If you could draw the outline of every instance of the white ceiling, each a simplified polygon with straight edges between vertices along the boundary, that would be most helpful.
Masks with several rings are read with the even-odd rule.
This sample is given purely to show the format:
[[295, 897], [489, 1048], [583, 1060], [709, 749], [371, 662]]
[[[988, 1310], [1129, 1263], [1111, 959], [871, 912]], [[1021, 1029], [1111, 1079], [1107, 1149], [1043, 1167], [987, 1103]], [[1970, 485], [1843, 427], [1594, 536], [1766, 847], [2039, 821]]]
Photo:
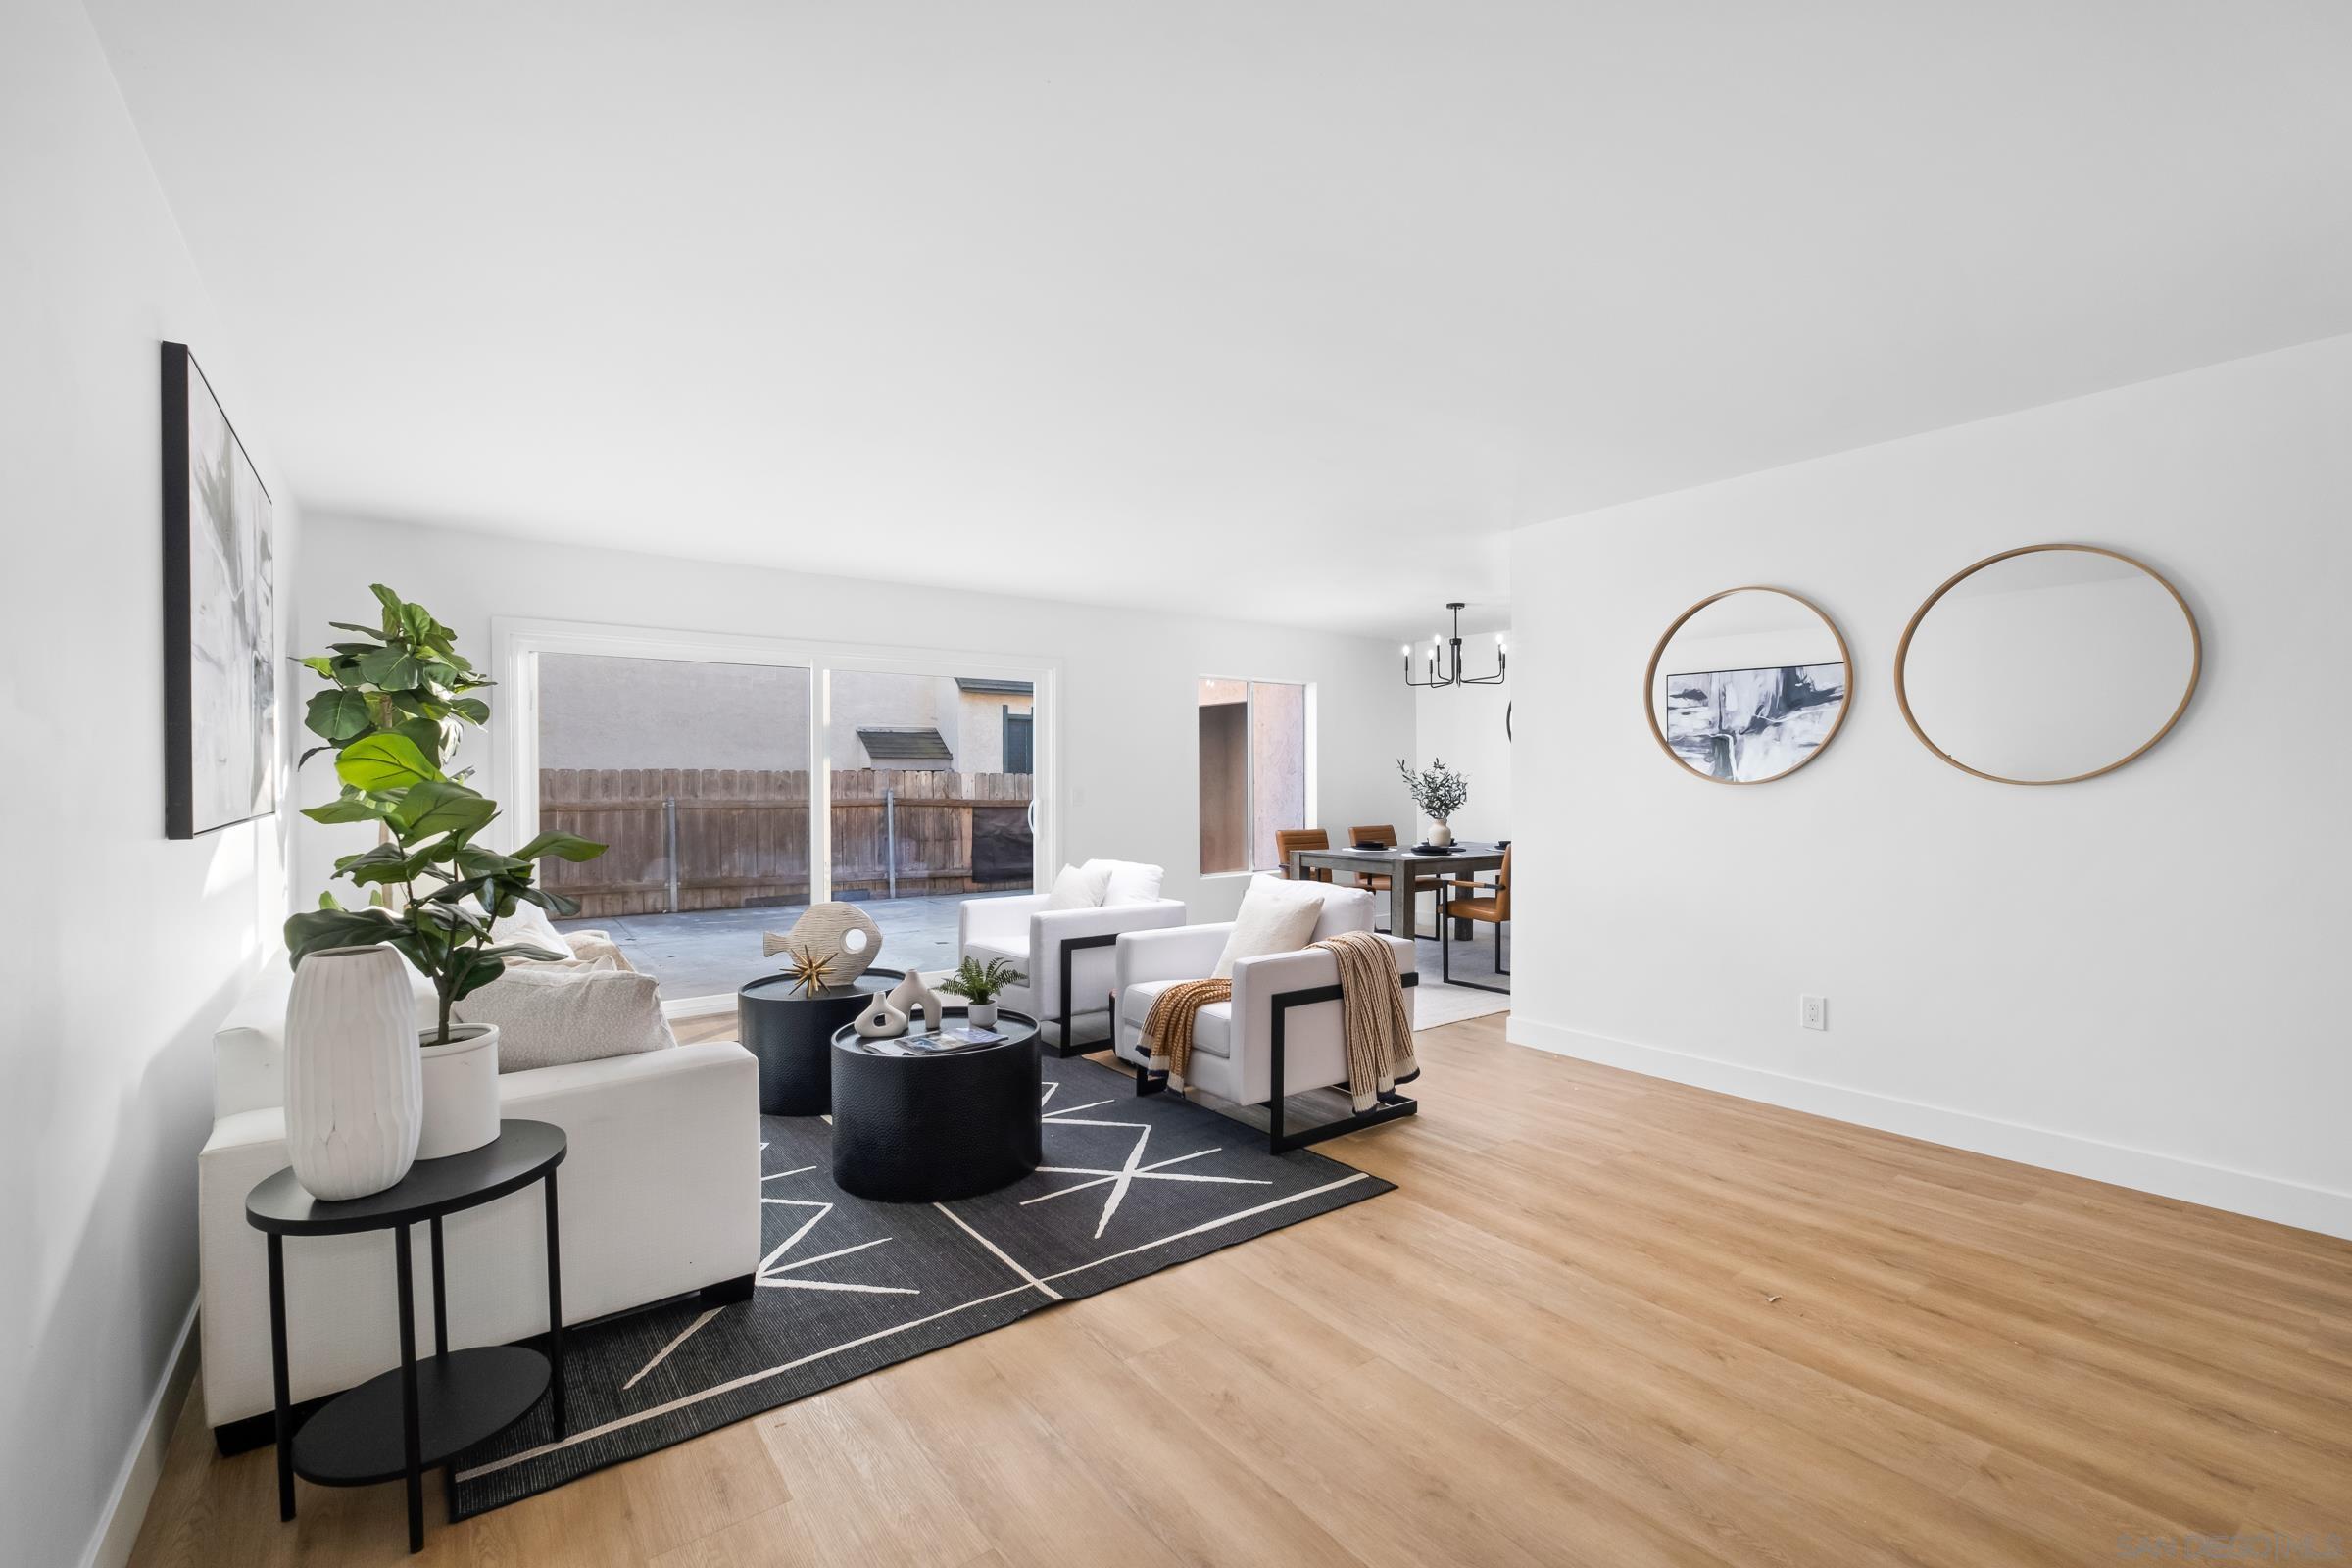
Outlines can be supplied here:
[[1500, 622], [1508, 527], [2352, 329], [2352, 5], [2158, 0], [1953, 4], [1371, 3], [1367, 0], [892, 4], [88, 0], [129, 104], [256, 392], [258, 432], [306, 507], [726, 560], [1207, 611], [1395, 635], [1424, 633], [1445, 599], [1480, 601], [1465, 624]]

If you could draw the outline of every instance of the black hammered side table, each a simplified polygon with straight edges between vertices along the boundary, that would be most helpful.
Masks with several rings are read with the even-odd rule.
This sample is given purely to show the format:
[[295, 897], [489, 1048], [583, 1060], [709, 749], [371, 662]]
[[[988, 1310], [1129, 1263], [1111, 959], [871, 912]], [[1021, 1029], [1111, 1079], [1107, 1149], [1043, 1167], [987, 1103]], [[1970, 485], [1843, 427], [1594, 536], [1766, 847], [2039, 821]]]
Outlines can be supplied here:
[[[277, 1473], [281, 1521], [295, 1518], [294, 1476], [333, 1487], [405, 1480], [411, 1553], [423, 1545], [422, 1474], [520, 1420], [552, 1389], [555, 1435], [565, 1429], [556, 1167], [564, 1159], [568, 1143], [562, 1128], [536, 1120], [504, 1120], [499, 1138], [479, 1149], [439, 1159], [418, 1160], [396, 1186], [368, 1197], [338, 1202], [318, 1200], [300, 1187], [289, 1167], [256, 1185], [246, 1200], [247, 1222], [267, 1235]], [[394, 1234], [401, 1365], [339, 1395], [294, 1430], [291, 1415], [282, 1243], [286, 1237], [340, 1235], [389, 1229]], [[514, 1345], [449, 1350], [441, 1218], [491, 1200], [544, 1181], [550, 1331], [548, 1354]], [[410, 1227], [429, 1222], [435, 1352], [420, 1364], [416, 1354]]]
[[772, 975], [747, 983], [738, 990], [739, 1040], [757, 1058], [761, 1114], [788, 1116], [819, 1115], [831, 1109], [830, 1043], [836, 1028], [855, 1019], [873, 996], [889, 992], [906, 977], [899, 969], [871, 968], [845, 982], [808, 995], [788, 975]]
[[[900, 1055], [877, 1051], [928, 1036], [928, 1029], [869, 1044], [846, 1024], [834, 1034], [831, 1050], [834, 1181], [844, 1192], [884, 1201], [944, 1201], [997, 1190], [1036, 1170], [1042, 1160], [1042, 1078], [1038, 1022], [1025, 1014], [1001, 1008], [996, 1027], [1003, 1041], [934, 1054]], [[962, 1026], [965, 1008], [947, 1007], [945, 1023]]]

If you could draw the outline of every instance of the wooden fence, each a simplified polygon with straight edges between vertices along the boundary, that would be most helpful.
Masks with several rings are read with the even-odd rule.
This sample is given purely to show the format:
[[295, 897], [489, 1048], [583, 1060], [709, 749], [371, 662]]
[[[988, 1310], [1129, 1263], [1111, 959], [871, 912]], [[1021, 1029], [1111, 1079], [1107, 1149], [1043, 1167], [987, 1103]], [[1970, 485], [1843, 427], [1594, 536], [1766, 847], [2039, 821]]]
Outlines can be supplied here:
[[[541, 861], [541, 882], [581, 902], [582, 915], [621, 915], [804, 902], [809, 897], [809, 773], [806, 770], [666, 769], [543, 769], [540, 778], [540, 827], [582, 835], [611, 847], [595, 861]], [[894, 845], [897, 893], [968, 892], [1030, 884], [1028, 812], [1033, 781], [1029, 774], [836, 770], [832, 775], [832, 883], [835, 894], [889, 894]]]

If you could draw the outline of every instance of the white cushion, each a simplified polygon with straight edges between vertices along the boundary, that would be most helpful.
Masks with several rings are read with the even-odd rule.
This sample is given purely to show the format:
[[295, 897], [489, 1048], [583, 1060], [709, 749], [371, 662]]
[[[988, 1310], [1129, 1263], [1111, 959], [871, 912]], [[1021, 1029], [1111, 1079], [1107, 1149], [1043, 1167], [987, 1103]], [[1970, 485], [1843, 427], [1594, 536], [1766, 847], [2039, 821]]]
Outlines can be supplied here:
[[[1231, 1054], [1232, 1004], [1229, 1001], [1202, 1005], [1197, 1016], [1194, 1041], [1196, 1050], [1220, 1058], [1229, 1058]], [[1120, 994], [1121, 1014], [1140, 1031], [1148, 1019], [1152, 1004], [1160, 994], [1179, 981], [1149, 981], [1130, 984]]]
[[465, 1023], [496, 1025], [500, 1029], [499, 1063], [502, 1074], [666, 1049], [676, 1043], [662, 1013], [657, 982], [651, 976], [609, 968], [524, 963], [511, 966], [503, 977], [460, 1000], [453, 1008], [454, 1018]]
[[1100, 869], [1107, 871], [1108, 879], [1102, 904], [1112, 906], [1152, 902], [1160, 897], [1164, 871], [1160, 865], [1112, 859], [1095, 858], [1088, 861], [1080, 868], [1083, 873], [1092, 873]]
[[493, 920], [490, 939], [497, 944], [520, 942], [543, 948], [562, 956], [567, 950], [566, 943], [543, 909], [532, 904], [518, 901], [514, 913]]
[[1045, 907], [1050, 910], [1095, 907], [1102, 905], [1111, 879], [1111, 873], [1106, 863], [1091, 861], [1086, 868], [1064, 865], [1055, 878]]
[[1210, 978], [1229, 978], [1237, 960], [1297, 951], [1310, 941], [1323, 912], [1323, 891], [1320, 884], [1289, 881], [1263, 875], [1253, 878], [1238, 911], [1227, 942]]

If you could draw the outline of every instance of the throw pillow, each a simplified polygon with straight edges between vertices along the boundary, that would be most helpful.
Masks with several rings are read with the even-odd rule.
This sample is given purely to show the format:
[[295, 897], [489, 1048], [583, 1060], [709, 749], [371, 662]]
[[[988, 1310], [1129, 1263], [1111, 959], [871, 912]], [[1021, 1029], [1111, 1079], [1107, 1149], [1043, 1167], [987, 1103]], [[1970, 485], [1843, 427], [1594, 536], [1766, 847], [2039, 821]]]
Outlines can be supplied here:
[[1210, 978], [1230, 979], [1235, 963], [1241, 959], [1297, 951], [1307, 945], [1322, 914], [1323, 889], [1320, 884], [1260, 876], [1253, 878], [1235, 918], [1233, 930]]
[[1152, 902], [1159, 898], [1164, 871], [1156, 864], [1098, 858], [1089, 860], [1080, 870], [1087, 872], [1105, 870], [1109, 878], [1102, 903], [1108, 906]]
[[510, 966], [504, 976], [459, 1001], [452, 1011], [464, 1023], [496, 1025], [501, 1031], [499, 1054], [501, 1074], [669, 1048], [676, 1042], [662, 1012], [657, 983], [651, 976], [599, 966], [583, 968], [526, 962]]
[[1102, 905], [1110, 880], [1109, 868], [1098, 862], [1090, 862], [1086, 869], [1065, 864], [1054, 880], [1045, 907], [1050, 910], [1095, 907]]

